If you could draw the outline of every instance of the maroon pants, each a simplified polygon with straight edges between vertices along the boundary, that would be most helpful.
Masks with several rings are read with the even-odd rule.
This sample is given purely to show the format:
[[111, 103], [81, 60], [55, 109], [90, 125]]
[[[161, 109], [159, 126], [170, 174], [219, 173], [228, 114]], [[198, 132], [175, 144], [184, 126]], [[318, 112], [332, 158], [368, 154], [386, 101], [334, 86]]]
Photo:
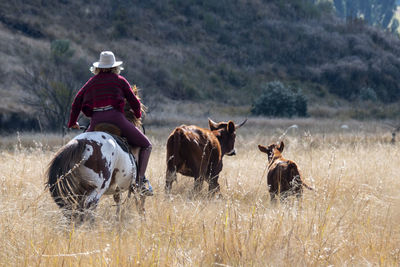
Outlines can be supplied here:
[[139, 161], [139, 178], [141, 179], [145, 176], [145, 172], [147, 167], [151, 152], [152, 147], [151, 143], [147, 137], [136, 127], [129, 121], [126, 118], [123, 113], [113, 109], [110, 110], [94, 112], [92, 116], [90, 126], [87, 132], [94, 131], [95, 124], [101, 123], [110, 123], [115, 125], [119, 127], [121, 131], [122, 136], [126, 137], [128, 142], [132, 146], [140, 146]]

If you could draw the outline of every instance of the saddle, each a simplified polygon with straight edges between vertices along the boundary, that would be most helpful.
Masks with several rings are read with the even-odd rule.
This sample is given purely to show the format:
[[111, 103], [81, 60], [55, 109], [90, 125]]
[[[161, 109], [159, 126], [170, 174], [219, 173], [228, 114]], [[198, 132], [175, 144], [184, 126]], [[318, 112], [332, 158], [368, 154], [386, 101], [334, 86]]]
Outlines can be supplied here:
[[95, 126], [94, 130], [96, 131], [100, 131], [108, 133], [113, 136], [116, 141], [124, 151], [133, 155], [134, 160], [137, 167], [138, 163], [140, 148], [141, 147], [133, 146], [129, 145], [126, 138], [121, 136], [121, 129], [115, 125], [110, 123], [100, 123]]

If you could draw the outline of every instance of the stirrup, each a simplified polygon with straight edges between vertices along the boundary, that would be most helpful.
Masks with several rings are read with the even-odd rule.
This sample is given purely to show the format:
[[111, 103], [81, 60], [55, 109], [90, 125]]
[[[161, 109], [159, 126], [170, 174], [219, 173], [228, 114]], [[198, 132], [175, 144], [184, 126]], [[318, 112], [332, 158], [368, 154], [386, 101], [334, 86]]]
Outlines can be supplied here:
[[[142, 189], [141, 187], [140, 193], [146, 196], [152, 196], [154, 195], [152, 186], [151, 185], [148, 179], [144, 176], [143, 178], [142, 185]], [[147, 183], [148, 187], [149, 188], [146, 188], [145, 184]]]
[[[151, 185], [149, 181], [146, 177], [144, 177], [142, 183], [141, 187], [140, 188], [138, 183], [134, 184], [131, 185], [131, 189], [133, 192], [137, 192], [141, 195], [148, 196], [152, 196], [154, 195], [152, 186]], [[147, 182], [148, 188], [147, 188], [145, 184], [146, 184]]]
[[139, 190], [139, 192], [140, 194], [146, 196], [153, 196], [154, 194], [152, 189], [149, 189], [144, 186]]

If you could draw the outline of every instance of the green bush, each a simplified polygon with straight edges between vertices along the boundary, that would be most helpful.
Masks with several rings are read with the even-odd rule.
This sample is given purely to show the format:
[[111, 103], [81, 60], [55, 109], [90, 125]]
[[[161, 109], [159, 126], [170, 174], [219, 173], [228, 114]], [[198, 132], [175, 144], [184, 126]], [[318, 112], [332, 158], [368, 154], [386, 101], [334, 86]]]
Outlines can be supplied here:
[[370, 87], [364, 87], [360, 89], [359, 93], [355, 98], [355, 100], [364, 101], [371, 101], [373, 102], [378, 101], [378, 98], [376, 93], [374, 89]]
[[296, 92], [279, 81], [275, 81], [271, 82], [268, 82], [262, 89], [261, 95], [254, 101], [251, 113], [255, 115], [262, 115], [276, 117], [291, 117], [296, 116], [303, 117], [307, 116], [307, 101], [304, 95], [300, 91]]
[[53, 59], [56, 64], [64, 63], [67, 61], [73, 56], [74, 52], [70, 45], [70, 41], [66, 39], [59, 39], [52, 41], [50, 46], [51, 54], [51, 55]]

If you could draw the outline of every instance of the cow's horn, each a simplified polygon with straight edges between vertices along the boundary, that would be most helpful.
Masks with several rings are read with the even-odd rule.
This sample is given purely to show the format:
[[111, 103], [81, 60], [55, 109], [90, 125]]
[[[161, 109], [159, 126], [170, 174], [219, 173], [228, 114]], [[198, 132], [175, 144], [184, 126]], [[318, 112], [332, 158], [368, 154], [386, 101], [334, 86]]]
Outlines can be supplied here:
[[211, 121], [211, 123], [216, 124], [218, 123], [214, 122], [211, 118], [208, 118], [209, 121]]
[[217, 129], [218, 127], [218, 123], [214, 122], [212, 119], [208, 118], [209, 122], [210, 129], [213, 130]]
[[247, 122], [247, 117], [243, 122], [238, 125], [235, 126], [236, 130], [237, 129], [241, 127]]

